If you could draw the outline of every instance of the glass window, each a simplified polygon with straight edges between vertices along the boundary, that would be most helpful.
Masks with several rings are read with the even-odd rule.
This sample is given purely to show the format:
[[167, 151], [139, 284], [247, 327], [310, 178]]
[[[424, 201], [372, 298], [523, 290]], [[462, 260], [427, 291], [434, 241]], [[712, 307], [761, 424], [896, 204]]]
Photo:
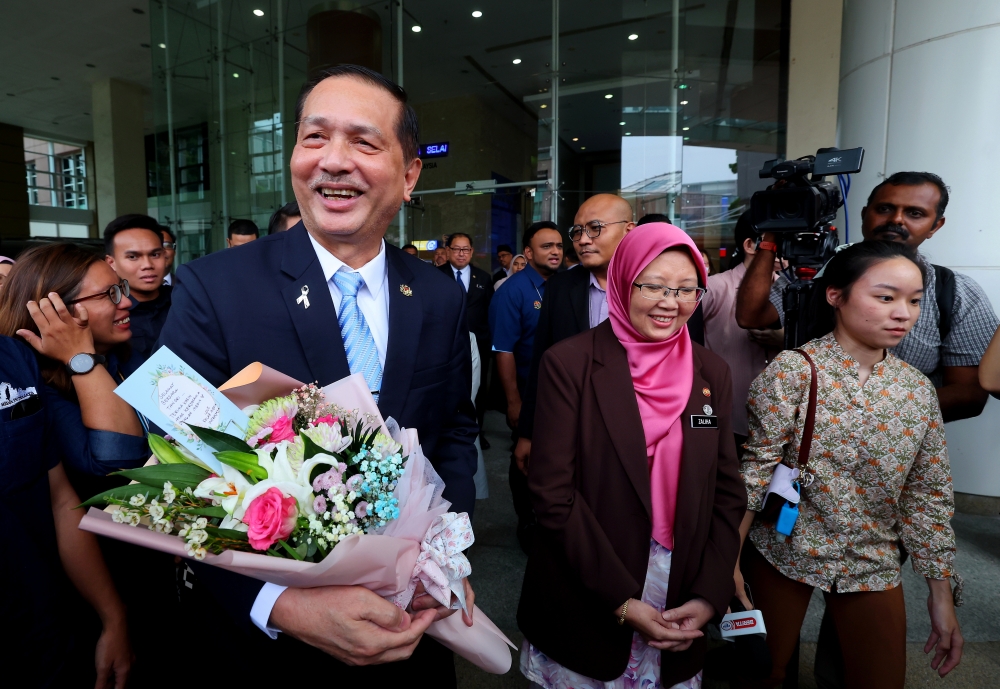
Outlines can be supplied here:
[[88, 208], [85, 150], [80, 146], [32, 136], [25, 136], [24, 142], [26, 177], [30, 205], [84, 209]]

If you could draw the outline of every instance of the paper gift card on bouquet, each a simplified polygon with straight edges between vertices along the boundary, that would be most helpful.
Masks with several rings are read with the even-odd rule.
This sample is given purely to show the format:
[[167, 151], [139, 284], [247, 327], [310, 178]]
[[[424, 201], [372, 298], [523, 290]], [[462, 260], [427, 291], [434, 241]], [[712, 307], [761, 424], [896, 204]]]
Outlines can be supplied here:
[[249, 419], [238, 407], [166, 347], [161, 347], [114, 391], [118, 396], [176, 440], [216, 473], [222, 474], [221, 463], [214, 457], [212, 449], [201, 441], [188, 425], [212, 429], [243, 438]]
[[[259, 362], [253, 362], [220, 386], [219, 392], [242, 409], [259, 404], [266, 400], [287, 395], [305, 384]], [[379, 423], [381, 431], [387, 436], [391, 435], [381, 418], [381, 414], [364, 378], [361, 374], [352, 374], [321, 389], [325, 399], [344, 410], [357, 412], [361, 417]]]

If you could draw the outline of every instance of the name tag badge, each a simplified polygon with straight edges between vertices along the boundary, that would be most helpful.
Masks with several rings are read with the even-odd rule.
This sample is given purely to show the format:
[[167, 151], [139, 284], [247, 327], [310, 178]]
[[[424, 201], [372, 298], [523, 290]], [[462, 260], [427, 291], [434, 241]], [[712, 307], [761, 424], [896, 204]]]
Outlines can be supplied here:
[[718, 416], [700, 415], [691, 415], [691, 428], [695, 429], [698, 428], [718, 428]]

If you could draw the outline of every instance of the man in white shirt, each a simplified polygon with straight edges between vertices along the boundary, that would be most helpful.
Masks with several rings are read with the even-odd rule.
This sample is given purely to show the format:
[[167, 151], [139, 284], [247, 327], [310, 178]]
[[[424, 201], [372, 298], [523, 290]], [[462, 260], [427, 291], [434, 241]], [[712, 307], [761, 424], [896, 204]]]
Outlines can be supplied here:
[[[422, 163], [416, 154], [416, 117], [401, 88], [366, 68], [341, 64], [307, 83], [297, 105], [296, 140], [289, 167], [303, 223], [232, 251], [219, 252], [178, 268], [173, 307], [160, 341], [216, 386], [256, 360], [296, 378], [326, 385], [356, 372], [364, 375], [383, 415], [419, 432], [422, 448], [446, 484], [444, 495], [457, 511], [472, 512], [475, 503], [476, 425], [470, 396], [471, 356], [463, 308], [464, 289], [432, 267], [383, 241], [388, 225], [417, 183]], [[238, 682], [239, 666], [248, 666], [246, 679], [259, 686], [272, 671], [276, 679], [287, 680], [287, 667], [307, 667], [332, 681], [399, 686], [417, 677], [432, 677], [436, 686], [456, 686], [451, 652], [422, 634], [433, 620], [449, 614], [424, 596], [415, 598], [411, 613], [404, 612], [363, 587], [282, 588], [210, 567], [195, 567], [199, 585], [214, 596], [216, 610], [230, 610], [245, 628], [251, 622], [261, 629], [235, 642], [242, 657], [266, 657], [268, 662], [228, 665], [226, 682]]]

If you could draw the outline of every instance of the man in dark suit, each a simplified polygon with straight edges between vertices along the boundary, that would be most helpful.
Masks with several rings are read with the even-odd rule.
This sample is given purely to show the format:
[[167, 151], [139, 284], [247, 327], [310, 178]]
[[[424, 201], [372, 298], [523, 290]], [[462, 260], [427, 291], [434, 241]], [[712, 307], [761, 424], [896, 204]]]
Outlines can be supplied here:
[[[306, 83], [296, 107], [296, 141], [288, 168], [303, 220], [290, 230], [182, 266], [177, 272], [173, 308], [160, 341], [216, 386], [256, 360], [296, 378], [325, 385], [354, 373], [362, 373], [375, 396], [382, 414], [419, 431], [422, 448], [446, 483], [444, 495], [457, 511], [473, 512], [476, 426], [470, 394], [471, 354], [464, 314], [465, 291], [432, 267], [383, 241], [385, 231], [404, 200], [408, 200], [420, 174], [416, 117], [401, 88], [367, 68], [341, 64]], [[443, 611], [417, 598], [409, 615], [363, 587], [281, 588], [206, 566], [196, 570], [204, 588], [219, 592], [217, 605], [232, 611], [245, 626], [250, 620], [272, 639], [280, 636], [277, 647], [253, 649], [270, 642], [258, 631], [238, 644], [244, 658], [260, 654], [284, 659], [267, 665], [285, 668], [324, 658], [305, 643], [336, 658], [323, 672], [344, 681], [403, 685], [416, 676], [431, 677], [438, 686], [456, 686], [451, 653], [422, 633]], [[266, 669], [253, 664], [255, 679]]]
[[[490, 304], [494, 291], [490, 275], [485, 271], [471, 264], [473, 249], [470, 235], [457, 231], [449, 236], [446, 243], [449, 262], [438, 268], [450, 279], [458, 282], [466, 293], [465, 307], [467, 330], [475, 335], [481, 363], [481, 370], [488, 371], [490, 359], [491, 345], [488, 317]], [[477, 420], [481, 430], [486, 409], [487, 387], [481, 382], [475, 403], [477, 414]], [[490, 446], [486, 443], [484, 449]]]
[[549, 279], [541, 309], [533, 346], [530, 373], [523, 398], [518, 426], [519, 436], [514, 455], [518, 466], [526, 475], [533, 431], [536, 403], [539, 365], [543, 354], [555, 343], [596, 326], [608, 317], [606, 290], [607, 272], [613, 253], [627, 232], [636, 226], [630, 204], [619, 196], [611, 194], [598, 194], [586, 200], [579, 208], [569, 235], [580, 261], [580, 267], [558, 273]]
[[492, 276], [491, 280], [494, 285], [500, 280], [509, 276], [508, 272], [511, 266], [514, 254], [512, 248], [506, 244], [499, 244], [496, 249], [496, 254], [500, 267]]

